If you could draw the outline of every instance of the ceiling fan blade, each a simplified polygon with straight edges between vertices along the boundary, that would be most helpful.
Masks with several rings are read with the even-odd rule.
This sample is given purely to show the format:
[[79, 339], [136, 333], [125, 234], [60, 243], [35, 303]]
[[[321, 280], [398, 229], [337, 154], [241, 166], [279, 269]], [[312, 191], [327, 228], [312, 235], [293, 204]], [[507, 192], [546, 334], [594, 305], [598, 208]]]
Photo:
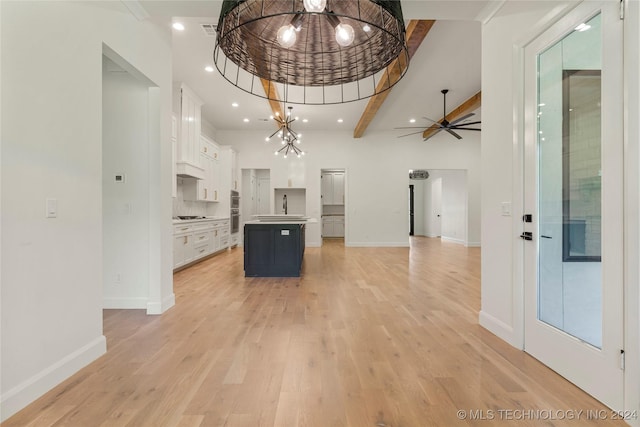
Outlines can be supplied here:
[[431, 138], [438, 133], [443, 130], [446, 130], [446, 128], [442, 127], [440, 128], [435, 130], [427, 137], [422, 140], [425, 141], [426, 141]]
[[474, 115], [474, 113], [470, 113], [466, 115], [451, 122], [450, 121], [450, 125], [454, 125], [469, 118]]
[[398, 136], [397, 138], [400, 138], [409, 136], [423, 133], [423, 130], [420, 130], [420, 131], [407, 134]]
[[482, 122], [480, 121], [476, 121], [474, 122], [460, 123], [455, 125], [449, 126], [452, 128], [460, 128], [460, 127], [472, 125], [479, 124]]
[[425, 126], [415, 126], [411, 127], [395, 127], [392, 129], [421, 129], [425, 130]]
[[456, 127], [451, 129], [460, 130], [464, 130], [477, 131], [481, 131], [481, 129], [479, 128], [468, 128], [460, 127]]
[[447, 132], [455, 137], [460, 140], [463, 138], [458, 134], [452, 130], [447, 128], [448, 129], [445, 129]]
[[444, 128], [443, 124], [439, 122], [428, 118], [423, 116], [422, 118], [434, 124], [440, 126], [438, 127]]

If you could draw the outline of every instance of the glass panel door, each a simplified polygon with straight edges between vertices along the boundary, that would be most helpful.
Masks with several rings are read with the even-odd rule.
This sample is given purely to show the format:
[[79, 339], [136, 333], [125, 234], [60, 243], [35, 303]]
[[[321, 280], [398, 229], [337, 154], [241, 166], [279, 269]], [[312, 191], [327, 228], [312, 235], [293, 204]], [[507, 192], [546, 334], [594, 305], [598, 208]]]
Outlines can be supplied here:
[[524, 209], [531, 219], [523, 223], [525, 318], [525, 350], [545, 364], [613, 409], [623, 409], [623, 373], [620, 353], [623, 348], [622, 288], [623, 214], [622, 184], [623, 180], [623, 122], [622, 25], [617, 2], [583, 2], [525, 48], [524, 193]]

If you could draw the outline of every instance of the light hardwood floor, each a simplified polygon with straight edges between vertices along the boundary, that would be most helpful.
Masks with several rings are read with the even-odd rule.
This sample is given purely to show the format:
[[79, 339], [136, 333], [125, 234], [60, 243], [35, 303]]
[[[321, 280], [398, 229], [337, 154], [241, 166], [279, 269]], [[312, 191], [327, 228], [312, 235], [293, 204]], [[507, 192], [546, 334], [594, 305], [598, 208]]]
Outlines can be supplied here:
[[[201, 426], [408, 427], [475, 425], [557, 426], [626, 425], [608, 420], [587, 420], [587, 410], [609, 410], [525, 353], [508, 345], [478, 325], [480, 298], [480, 250], [427, 238], [412, 238], [412, 248], [344, 248], [342, 241], [327, 241], [322, 248], [306, 248], [303, 278], [243, 278], [242, 248], [237, 248], [175, 274], [176, 306], [161, 316], [147, 316], [140, 310], [105, 310], [104, 331], [108, 341], [108, 353], [5, 422], [2, 426], [170, 426], [193, 427]], [[577, 415], [576, 411], [586, 411], [576, 420], [557, 420]], [[459, 420], [458, 410], [467, 410], [467, 420]]]

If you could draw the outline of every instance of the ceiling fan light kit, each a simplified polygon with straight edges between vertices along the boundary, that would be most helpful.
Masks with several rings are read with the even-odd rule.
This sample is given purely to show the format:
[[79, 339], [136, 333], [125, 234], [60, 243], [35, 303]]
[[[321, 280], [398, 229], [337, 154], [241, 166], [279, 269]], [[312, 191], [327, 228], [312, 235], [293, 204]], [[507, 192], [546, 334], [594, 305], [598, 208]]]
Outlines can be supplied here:
[[[290, 104], [335, 104], [365, 99], [389, 89], [401, 79], [390, 79], [388, 75], [380, 72], [391, 66], [399, 68], [393, 72], [401, 77], [407, 72], [409, 60], [403, 16], [399, 0], [224, 0], [217, 29], [217, 38], [213, 56], [216, 67], [223, 77], [240, 89], [257, 96]], [[279, 90], [265, 90], [260, 79], [274, 85]], [[383, 85], [378, 84], [385, 74], [388, 83]]]

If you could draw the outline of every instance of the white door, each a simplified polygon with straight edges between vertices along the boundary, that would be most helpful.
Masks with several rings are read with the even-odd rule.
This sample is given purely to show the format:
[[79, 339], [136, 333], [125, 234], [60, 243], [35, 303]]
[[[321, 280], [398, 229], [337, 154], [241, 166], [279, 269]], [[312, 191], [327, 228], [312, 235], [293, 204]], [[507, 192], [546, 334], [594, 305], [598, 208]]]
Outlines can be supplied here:
[[258, 178], [258, 214], [270, 214], [270, 179], [266, 178]]
[[622, 24], [618, 2], [584, 2], [525, 48], [525, 117], [524, 208], [531, 218], [523, 218], [525, 298], [525, 350], [551, 368], [613, 409], [623, 409], [623, 198], [623, 131]]

